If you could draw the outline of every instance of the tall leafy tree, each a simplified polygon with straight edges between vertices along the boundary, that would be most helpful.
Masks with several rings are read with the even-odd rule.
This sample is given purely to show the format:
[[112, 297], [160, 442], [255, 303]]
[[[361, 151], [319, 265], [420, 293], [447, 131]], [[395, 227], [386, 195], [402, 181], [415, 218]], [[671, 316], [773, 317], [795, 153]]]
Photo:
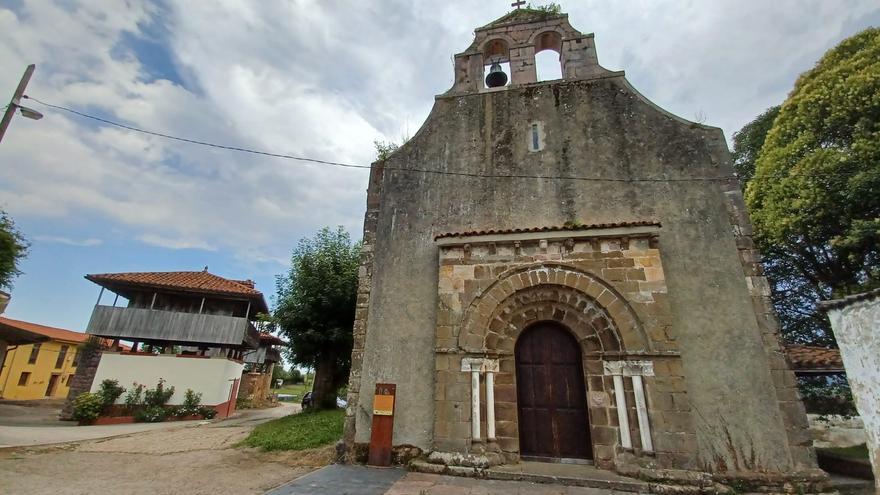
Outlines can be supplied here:
[[22, 273], [19, 268], [21, 262], [26, 256], [28, 251], [29, 245], [23, 234], [17, 229], [11, 217], [4, 211], [0, 210], [0, 289], [11, 289], [15, 278]]
[[310, 239], [302, 239], [293, 251], [290, 270], [287, 275], [278, 277], [277, 284], [278, 303], [273, 317], [283, 335], [290, 341], [289, 360], [296, 365], [315, 367], [313, 395], [315, 405], [320, 408], [335, 408], [336, 391], [346, 383], [351, 365], [352, 335], [357, 294], [360, 245], [352, 242], [348, 233], [340, 226], [335, 231], [325, 227]]
[[[790, 343], [827, 346], [834, 343], [828, 321], [824, 314], [816, 309], [815, 302], [829, 297], [829, 291], [815, 283], [800, 270], [801, 261], [796, 253], [788, 251], [784, 245], [776, 245], [759, 236], [755, 239], [762, 254], [765, 274], [770, 282], [774, 307], [779, 318], [783, 336]], [[733, 135], [733, 151], [734, 168], [744, 188], [748, 186], [754, 175], [757, 161], [767, 136], [780, 110], [781, 106], [774, 106], [765, 111]]]
[[790, 315], [799, 315], [804, 325], [825, 325], [823, 318], [815, 313], [812, 302], [818, 299], [841, 296], [880, 286], [880, 29], [871, 28], [845, 40], [824, 55], [815, 67], [801, 76], [776, 116], [756, 159], [754, 177], [747, 184], [746, 195], [758, 241], [768, 260], [768, 276], [775, 277], [778, 293], [777, 302], [787, 304]]

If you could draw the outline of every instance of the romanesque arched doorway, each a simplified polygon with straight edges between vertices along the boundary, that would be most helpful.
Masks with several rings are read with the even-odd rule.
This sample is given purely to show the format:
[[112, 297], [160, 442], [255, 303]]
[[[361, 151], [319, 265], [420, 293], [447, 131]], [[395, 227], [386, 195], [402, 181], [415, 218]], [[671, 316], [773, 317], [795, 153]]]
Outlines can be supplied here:
[[536, 323], [522, 332], [515, 345], [515, 360], [520, 453], [523, 458], [544, 459], [592, 459], [592, 451], [581, 350], [579, 344], [567, 329], [555, 322], [544, 321]]

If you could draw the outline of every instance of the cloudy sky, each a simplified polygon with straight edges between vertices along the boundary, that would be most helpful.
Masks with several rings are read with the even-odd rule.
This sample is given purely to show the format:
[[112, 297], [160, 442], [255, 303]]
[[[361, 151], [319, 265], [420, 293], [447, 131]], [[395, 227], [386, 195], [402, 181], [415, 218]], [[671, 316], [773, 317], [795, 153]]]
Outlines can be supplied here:
[[[11, 95], [27, 63], [38, 64], [27, 93], [42, 100], [148, 129], [200, 140], [366, 165], [374, 158], [373, 140], [396, 140], [415, 132], [429, 112], [434, 96], [452, 86], [451, 55], [469, 46], [473, 29], [507, 13], [510, 1], [400, 0], [224, 0], [220, 1], [0, 0], [0, 99]], [[325, 225], [343, 225], [359, 239], [365, 200], [367, 171], [334, 168], [204, 148], [112, 128], [32, 104], [47, 115], [41, 122], [16, 117], [0, 148], [0, 207], [10, 213], [33, 244], [6, 316], [78, 330], [84, 329], [99, 289], [82, 278], [85, 273], [208, 269], [221, 276], [254, 279], [267, 296], [274, 294], [274, 277], [287, 269], [290, 250], [298, 239]], [[595, 33], [600, 63], [611, 70], [623, 69], [639, 91], [677, 115], [722, 127], [727, 137], [767, 107], [783, 100], [796, 78], [839, 40], [880, 22], [880, 5], [874, 0], [571, 0], [561, 2], [576, 29]]]

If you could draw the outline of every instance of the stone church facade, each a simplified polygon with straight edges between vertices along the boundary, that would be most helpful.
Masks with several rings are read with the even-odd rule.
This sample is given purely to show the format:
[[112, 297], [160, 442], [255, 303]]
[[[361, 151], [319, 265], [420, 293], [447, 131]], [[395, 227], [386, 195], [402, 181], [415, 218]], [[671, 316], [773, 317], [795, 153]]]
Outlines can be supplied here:
[[[345, 438], [350, 456], [361, 460], [369, 442], [374, 385], [396, 383], [393, 444], [402, 462], [408, 454], [472, 470], [523, 459], [585, 463], [626, 474], [689, 472], [779, 481], [821, 482], [794, 376], [782, 352], [775, 318], [722, 130], [677, 118], [648, 101], [623, 76], [599, 65], [593, 36], [573, 29], [565, 16], [523, 9], [476, 30], [472, 46], [455, 57], [455, 86], [437, 97], [431, 114], [416, 135], [389, 158], [373, 164], [369, 186]], [[548, 49], [560, 54], [563, 78], [538, 83], [534, 53]], [[510, 62], [510, 85], [488, 88], [482, 82], [491, 62]]]

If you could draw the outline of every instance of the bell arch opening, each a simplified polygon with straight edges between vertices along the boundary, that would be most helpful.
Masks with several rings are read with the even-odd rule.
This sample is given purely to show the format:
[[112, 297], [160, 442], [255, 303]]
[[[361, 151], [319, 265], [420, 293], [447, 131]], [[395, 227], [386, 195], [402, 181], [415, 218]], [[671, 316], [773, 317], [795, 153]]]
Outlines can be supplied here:
[[535, 60], [537, 75], [537, 81], [548, 81], [562, 79], [563, 75], [562, 60], [562, 37], [557, 31], [548, 31], [540, 34], [536, 37], [534, 42], [535, 52]]
[[508, 41], [500, 38], [496, 38], [487, 41], [483, 48], [483, 80], [482, 84], [483, 88], [505, 87], [511, 83], [512, 75], [510, 63], [510, 50]]

